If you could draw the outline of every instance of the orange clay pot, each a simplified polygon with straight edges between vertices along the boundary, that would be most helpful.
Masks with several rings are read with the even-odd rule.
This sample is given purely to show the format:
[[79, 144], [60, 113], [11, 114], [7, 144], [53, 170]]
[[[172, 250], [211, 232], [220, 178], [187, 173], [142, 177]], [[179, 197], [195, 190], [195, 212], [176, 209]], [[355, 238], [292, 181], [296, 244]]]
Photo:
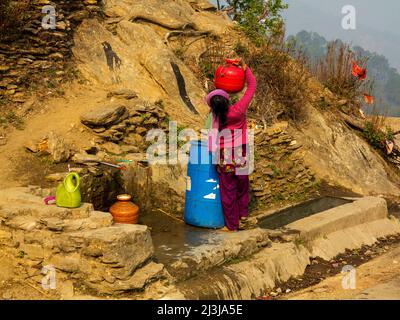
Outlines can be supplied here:
[[132, 202], [131, 203], [132, 196], [125, 194], [117, 196], [117, 201], [110, 209], [110, 213], [113, 215], [114, 223], [125, 224], [137, 224], [139, 219], [139, 207]]

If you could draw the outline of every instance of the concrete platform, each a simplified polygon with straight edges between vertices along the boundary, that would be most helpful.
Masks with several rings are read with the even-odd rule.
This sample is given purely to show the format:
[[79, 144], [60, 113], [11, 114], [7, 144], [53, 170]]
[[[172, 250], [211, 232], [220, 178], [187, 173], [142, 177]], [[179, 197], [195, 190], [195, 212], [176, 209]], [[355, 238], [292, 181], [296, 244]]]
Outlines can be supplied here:
[[[309, 263], [311, 258], [318, 257], [329, 259], [343, 252], [347, 249], [355, 249], [367, 244], [375, 243], [380, 238], [400, 233], [400, 221], [394, 218], [389, 218], [386, 202], [383, 198], [365, 197], [345, 205], [337, 207], [287, 225], [287, 229], [293, 232], [292, 236], [280, 238], [270, 245], [247, 257], [209, 269], [205, 272], [198, 271], [198, 275], [184, 281], [178, 281], [169, 288], [169, 292], [163, 296], [168, 299], [253, 299], [264, 294], [275, 286], [275, 282], [284, 282], [295, 276], [301, 276]], [[269, 236], [275, 236], [272, 231]]]

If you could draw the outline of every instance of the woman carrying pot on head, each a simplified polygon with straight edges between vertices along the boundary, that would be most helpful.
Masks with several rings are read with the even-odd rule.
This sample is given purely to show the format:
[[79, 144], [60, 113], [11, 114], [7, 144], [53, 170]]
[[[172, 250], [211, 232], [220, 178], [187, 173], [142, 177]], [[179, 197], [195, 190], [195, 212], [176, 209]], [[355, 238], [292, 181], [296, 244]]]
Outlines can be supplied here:
[[245, 220], [249, 215], [250, 187], [248, 172], [248, 165], [246, 157], [248, 152], [247, 121], [246, 116], [247, 110], [254, 96], [256, 90], [257, 84], [256, 80], [250, 68], [241, 61], [241, 66], [245, 70], [247, 85], [247, 89], [244, 95], [237, 103], [231, 104], [229, 95], [226, 91], [218, 89], [211, 92], [207, 97], [207, 102], [210, 107], [212, 114], [212, 126], [209, 137], [209, 147], [210, 151], [215, 152], [217, 168], [219, 174], [222, 205], [224, 213], [225, 223], [224, 231], [238, 231], [241, 220]]

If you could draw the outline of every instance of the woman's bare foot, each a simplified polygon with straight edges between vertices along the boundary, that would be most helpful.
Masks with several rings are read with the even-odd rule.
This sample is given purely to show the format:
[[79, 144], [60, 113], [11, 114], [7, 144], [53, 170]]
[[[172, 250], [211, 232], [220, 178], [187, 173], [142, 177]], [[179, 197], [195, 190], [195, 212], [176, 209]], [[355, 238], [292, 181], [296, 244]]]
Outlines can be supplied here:
[[225, 226], [225, 228], [224, 226], [221, 230], [220, 228], [219, 231], [226, 232], [236, 232], [236, 230], [231, 230]]
[[244, 222], [248, 220], [248, 217], [241, 217], [240, 220]]

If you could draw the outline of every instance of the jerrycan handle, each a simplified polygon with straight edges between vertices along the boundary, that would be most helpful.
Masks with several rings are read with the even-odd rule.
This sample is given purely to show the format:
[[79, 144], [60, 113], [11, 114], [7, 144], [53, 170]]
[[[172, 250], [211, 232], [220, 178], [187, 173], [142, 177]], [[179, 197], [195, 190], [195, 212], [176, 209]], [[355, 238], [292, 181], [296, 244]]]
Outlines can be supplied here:
[[[73, 172], [73, 173], [68, 174], [66, 178], [64, 179], [63, 183], [65, 188], [67, 192], [72, 193], [76, 191], [79, 188], [80, 184], [80, 176], [76, 173]], [[75, 186], [73, 178], [75, 178], [76, 184]]]

